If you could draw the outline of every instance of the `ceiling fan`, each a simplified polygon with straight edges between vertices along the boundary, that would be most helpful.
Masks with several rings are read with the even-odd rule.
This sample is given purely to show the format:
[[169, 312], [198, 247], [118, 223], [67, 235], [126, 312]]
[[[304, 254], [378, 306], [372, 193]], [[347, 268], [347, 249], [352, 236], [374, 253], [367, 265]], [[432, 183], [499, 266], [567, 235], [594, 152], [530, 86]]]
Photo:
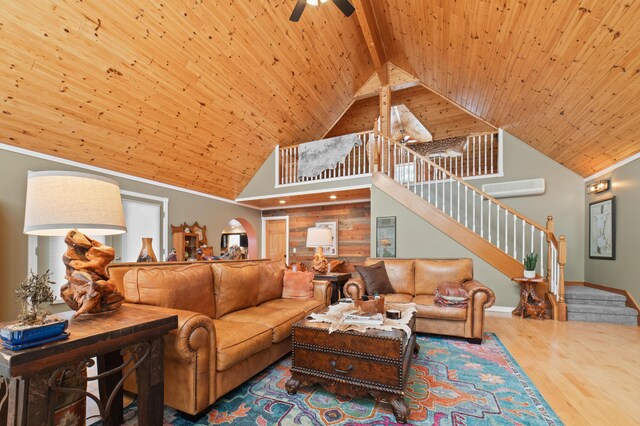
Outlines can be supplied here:
[[[298, 22], [306, 5], [308, 4], [316, 6], [320, 3], [325, 3], [329, 0], [298, 0], [290, 17], [290, 21]], [[345, 16], [349, 17], [355, 10], [354, 6], [350, 2], [349, 0], [331, 0], [342, 12]]]

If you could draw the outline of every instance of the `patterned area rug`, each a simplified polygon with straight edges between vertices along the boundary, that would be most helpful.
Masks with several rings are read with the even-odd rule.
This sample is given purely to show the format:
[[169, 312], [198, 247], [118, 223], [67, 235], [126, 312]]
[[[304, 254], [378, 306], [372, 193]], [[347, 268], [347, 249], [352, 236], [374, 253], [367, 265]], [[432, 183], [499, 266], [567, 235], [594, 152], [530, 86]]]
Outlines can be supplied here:
[[[562, 423], [500, 341], [494, 334], [486, 333], [483, 345], [472, 345], [461, 339], [419, 335], [420, 354], [412, 360], [411, 372], [407, 384], [407, 401], [411, 409], [408, 424], [421, 425], [561, 425]], [[303, 425], [366, 425], [389, 426], [396, 424], [390, 405], [363, 398], [356, 399], [334, 396], [318, 386], [301, 388], [295, 396], [289, 396], [285, 390], [285, 383], [289, 377], [290, 357], [286, 357], [278, 363], [268, 368], [217, 402], [209, 412], [195, 418], [183, 415], [169, 408], [165, 409], [165, 425]], [[137, 425], [136, 419], [132, 411], [127, 417], [133, 417], [124, 424]]]

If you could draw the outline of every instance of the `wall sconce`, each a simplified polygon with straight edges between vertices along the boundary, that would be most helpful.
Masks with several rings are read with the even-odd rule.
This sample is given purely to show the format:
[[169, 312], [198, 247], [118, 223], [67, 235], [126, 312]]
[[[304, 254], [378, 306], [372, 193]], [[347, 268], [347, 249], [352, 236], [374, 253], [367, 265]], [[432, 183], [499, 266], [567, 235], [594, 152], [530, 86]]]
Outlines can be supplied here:
[[600, 180], [602, 181], [595, 182], [587, 186], [587, 194], [598, 193], [605, 191], [609, 189], [609, 180]]

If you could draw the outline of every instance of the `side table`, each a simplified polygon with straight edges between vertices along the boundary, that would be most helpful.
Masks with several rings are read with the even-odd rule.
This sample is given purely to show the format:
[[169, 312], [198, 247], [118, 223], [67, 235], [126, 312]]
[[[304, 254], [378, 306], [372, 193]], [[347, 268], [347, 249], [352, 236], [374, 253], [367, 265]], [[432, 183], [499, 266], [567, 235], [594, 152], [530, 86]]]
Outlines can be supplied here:
[[522, 285], [519, 304], [517, 306], [512, 312], [512, 314], [522, 317], [528, 316], [542, 320], [545, 314], [546, 308], [544, 301], [537, 296], [535, 292], [535, 288], [536, 284], [547, 281], [544, 277], [534, 278], [516, 277], [511, 280]]
[[[127, 363], [135, 369], [138, 386], [138, 420], [140, 425], [162, 425], [164, 401], [163, 336], [177, 327], [177, 316], [139, 308], [134, 305], [125, 304], [118, 310], [102, 314], [84, 314], [72, 320], [73, 311], [56, 314], [69, 320], [68, 339], [16, 352], [5, 348], [0, 348], [0, 382], [6, 383], [5, 396], [0, 395], [1, 406], [6, 402], [6, 407], [0, 407], [0, 413], [7, 418], [0, 418], [0, 424], [38, 426], [53, 425], [53, 402], [58, 393], [72, 392], [61, 385], [62, 378], [75, 378], [86, 381], [97, 380], [101, 397], [96, 402], [106, 426], [123, 424], [122, 380], [123, 372], [123, 353], [129, 350], [133, 358]], [[92, 357], [97, 357], [98, 376], [89, 378], [84, 375], [85, 367], [93, 365]], [[83, 392], [95, 400], [96, 396]], [[77, 367], [69, 368], [70, 364]]]
[[331, 302], [336, 303], [342, 295], [342, 288], [351, 277], [351, 273], [332, 273], [331, 272], [324, 274], [315, 274], [314, 279], [317, 280], [323, 280], [331, 282], [332, 288]]

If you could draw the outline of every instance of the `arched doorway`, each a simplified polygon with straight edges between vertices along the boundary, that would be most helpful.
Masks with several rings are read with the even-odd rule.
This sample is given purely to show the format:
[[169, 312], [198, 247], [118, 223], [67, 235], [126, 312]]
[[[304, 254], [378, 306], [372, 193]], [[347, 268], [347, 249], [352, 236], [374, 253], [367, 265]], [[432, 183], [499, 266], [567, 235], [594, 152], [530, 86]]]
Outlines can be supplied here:
[[251, 259], [258, 258], [257, 239], [255, 230], [251, 223], [244, 218], [236, 217], [229, 221], [223, 230], [221, 238], [220, 247], [221, 252], [227, 249], [232, 245], [237, 245], [246, 250], [246, 258]]

